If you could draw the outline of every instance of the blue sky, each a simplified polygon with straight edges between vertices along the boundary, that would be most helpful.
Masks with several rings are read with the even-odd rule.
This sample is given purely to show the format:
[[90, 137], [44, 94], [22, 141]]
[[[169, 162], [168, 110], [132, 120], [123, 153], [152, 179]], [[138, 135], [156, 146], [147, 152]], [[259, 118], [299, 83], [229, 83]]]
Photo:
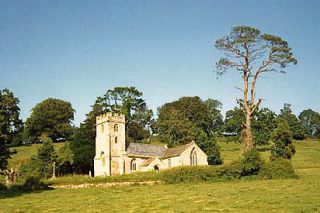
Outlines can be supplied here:
[[286, 1], [282, 0], [254, 1], [208, 1], [202, 0], [160, 1], [118, 1], [94, 0], [82, 1], [72, 0], [6, 1], [0, 0], [0, 88], [9, 88], [20, 100], [21, 115], [24, 120], [30, 115], [30, 111], [36, 104], [49, 97], [59, 98], [71, 102], [76, 111], [75, 118], [76, 126], [83, 120], [97, 97], [116, 86], [134, 86], [143, 92], [148, 105], [154, 110], [163, 104], [183, 96], [199, 96], [204, 99], [211, 98], [220, 100], [223, 105], [223, 112], [234, 107], [237, 98], [241, 97], [241, 92], [234, 88], [242, 83], [238, 74], [230, 72], [218, 80], [213, 73], [215, 63], [222, 54], [214, 48], [214, 41], [228, 34], [233, 26], [246, 25], [258, 28], [263, 32], [281, 36], [289, 42], [298, 61], [298, 66], [290, 66], [286, 69], [287, 74], [272, 74], [263, 76], [258, 83], [257, 96], [266, 100], [263, 104], [278, 113], [284, 103], [291, 103], [296, 114], [309, 107], [320, 112], [320, 74], [319, 69], [320, 53], [320, 1]]

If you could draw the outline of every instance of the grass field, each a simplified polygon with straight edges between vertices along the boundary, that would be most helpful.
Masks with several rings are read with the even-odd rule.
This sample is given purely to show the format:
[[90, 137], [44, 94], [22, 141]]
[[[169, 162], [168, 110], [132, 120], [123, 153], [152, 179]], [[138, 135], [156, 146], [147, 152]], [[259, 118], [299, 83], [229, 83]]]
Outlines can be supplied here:
[[[32, 156], [37, 154], [37, 149], [42, 145], [40, 144], [34, 144], [30, 146], [23, 146], [12, 148], [11, 147], [11, 151], [16, 150], [17, 152], [17, 153], [12, 155], [12, 159], [9, 160], [9, 168], [19, 168], [20, 165], [26, 163]], [[57, 152], [64, 144], [65, 143], [54, 143], [54, 147]]]
[[[104, 211], [109, 212], [320, 212], [320, 143], [315, 141], [295, 142], [297, 153], [292, 161], [297, 173], [300, 177], [299, 179], [279, 180], [251, 180], [213, 183], [209, 182], [167, 185], [141, 186], [132, 186], [108, 188], [74, 189], [58, 189], [39, 192], [20, 194], [12, 194], [4, 195], [0, 201], [0, 212], [100, 212]], [[238, 144], [221, 144], [222, 154], [226, 163], [239, 157], [240, 153]], [[262, 154], [264, 158], [268, 158], [269, 152], [265, 150]]]

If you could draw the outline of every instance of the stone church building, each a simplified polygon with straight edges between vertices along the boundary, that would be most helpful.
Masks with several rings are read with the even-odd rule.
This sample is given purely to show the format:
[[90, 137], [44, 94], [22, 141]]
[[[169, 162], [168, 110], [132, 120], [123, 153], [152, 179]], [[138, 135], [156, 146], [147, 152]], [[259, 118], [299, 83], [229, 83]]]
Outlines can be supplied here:
[[106, 176], [124, 174], [140, 171], [161, 170], [179, 166], [185, 166], [208, 165], [207, 156], [197, 145], [194, 141], [190, 143], [172, 148], [168, 148], [163, 145], [156, 145], [137, 143], [131, 143], [126, 146], [125, 139], [125, 115], [114, 113], [107, 113], [96, 118], [96, 154], [94, 160], [94, 172], [95, 176]]

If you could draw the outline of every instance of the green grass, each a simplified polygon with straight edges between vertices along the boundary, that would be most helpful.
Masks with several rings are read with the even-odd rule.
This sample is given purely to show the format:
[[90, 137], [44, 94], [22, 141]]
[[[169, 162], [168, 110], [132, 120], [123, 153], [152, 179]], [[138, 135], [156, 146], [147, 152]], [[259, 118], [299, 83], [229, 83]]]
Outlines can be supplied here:
[[[30, 193], [13, 193], [0, 195], [0, 212], [100, 212], [104, 211], [111, 212], [320, 212], [320, 143], [316, 141], [305, 141], [301, 142], [295, 142], [297, 152], [292, 162], [296, 170], [300, 177], [299, 179], [275, 180], [242, 180], [226, 182], [209, 182], [174, 184], [163, 184], [151, 186], [132, 186], [108, 188], [73, 189], [59, 189]], [[238, 158], [240, 154], [239, 144], [221, 144], [222, 154], [226, 163]], [[72, 180], [82, 182], [86, 177], [74, 177]], [[269, 151], [262, 152], [263, 157], [267, 159], [269, 155]], [[72, 177], [66, 177], [71, 183]]]
[[[11, 155], [12, 159], [9, 160], [9, 168], [13, 168], [18, 169], [20, 166], [21, 165], [27, 162], [32, 156], [37, 154], [37, 149], [43, 144], [34, 144], [30, 146], [23, 146], [11, 148], [11, 151], [16, 150], [17, 152], [18, 153]], [[63, 143], [54, 143], [55, 152], [56, 151], [57, 151], [65, 144]]]

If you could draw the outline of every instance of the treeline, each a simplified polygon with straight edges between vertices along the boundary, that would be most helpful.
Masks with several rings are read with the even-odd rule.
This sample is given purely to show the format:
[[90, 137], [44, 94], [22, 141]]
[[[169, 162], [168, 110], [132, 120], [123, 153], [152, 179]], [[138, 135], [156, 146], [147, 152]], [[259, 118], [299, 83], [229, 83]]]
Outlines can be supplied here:
[[[223, 136], [227, 139], [241, 141], [244, 121], [245, 117], [241, 100], [235, 108], [226, 112], [225, 119], [221, 113], [222, 104], [218, 100], [212, 99], [203, 100], [198, 97], [182, 97], [177, 100], [164, 104], [157, 109], [157, 117], [149, 107], [143, 97], [143, 93], [134, 87], [117, 87], [107, 90], [102, 96], [97, 97], [85, 119], [78, 128], [72, 125], [75, 111], [70, 102], [52, 98], [48, 98], [35, 106], [24, 124], [20, 118], [19, 99], [10, 91], [6, 89], [0, 91], [0, 170], [5, 171], [10, 155], [9, 147], [31, 143], [44, 142], [47, 147], [40, 150], [40, 156], [33, 158], [33, 166], [38, 164], [44, 167], [51, 162], [57, 162], [57, 172], [62, 174], [70, 172], [87, 173], [93, 169], [93, 160], [95, 153], [95, 117], [105, 112], [116, 112], [123, 113], [126, 117], [126, 142], [155, 143], [166, 143], [170, 147], [188, 143], [193, 140], [207, 153], [209, 164], [221, 164], [222, 162], [216, 140], [217, 136]], [[271, 136], [280, 121], [286, 123], [294, 139], [299, 140], [306, 138], [320, 138], [320, 114], [310, 109], [303, 110], [297, 117], [292, 111], [290, 104], [285, 104], [278, 115], [266, 107], [259, 109], [253, 118], [252, 127], [254, 140], [256, 145], [268, 144]], [[51, 142], [69, 140], [57, 155], [51, 147]], [[29, 169], [25, 166], [22, 171], [36, 171], [33, 167]], [[49, 150], [50, 154], [42, 154], [44, 150]], [[38, 161], [46, 157], [44, 164]]]

